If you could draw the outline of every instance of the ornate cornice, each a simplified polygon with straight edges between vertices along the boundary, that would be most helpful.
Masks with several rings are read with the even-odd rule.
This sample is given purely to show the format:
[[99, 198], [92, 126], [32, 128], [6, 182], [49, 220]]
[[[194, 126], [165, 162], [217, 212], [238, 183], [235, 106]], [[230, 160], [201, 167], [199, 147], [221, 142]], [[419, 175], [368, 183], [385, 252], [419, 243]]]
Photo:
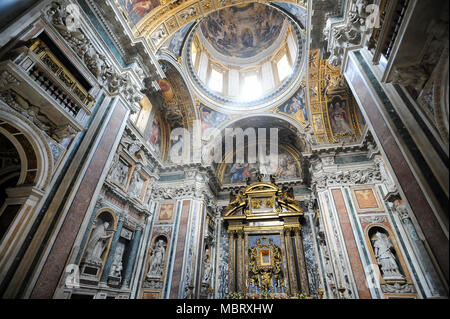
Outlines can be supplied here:
[[311, 188], [317, 192], [325, 190], [328, 188], [338, 186], [346, 186], [363, 185], [381, 183], [384, 181], [378, 169], [375, 165], [371, 164], [367, 167], [367, 163], [364, 167], [347, 167], [339, 167], [336, 165], [325, 166], [327, 165], [323, 162], [316, 164], [312, 171]]
[[328, 61], [331, 66], [341, 66], [341, 70], [345, 70], [345, 60], [349, 51], [360, 49], [366, 44], [372, 34], [373, 28], [367, 24], [371, 9], [370, 5], [374, 3], [374, 0], [348, 0], [346, 10], [344, 13], [343, 20], [337, 20], [332, 18], [328, 18], [323, 32], [324, 38], [327, 42], [327, 49], [330, 54]]

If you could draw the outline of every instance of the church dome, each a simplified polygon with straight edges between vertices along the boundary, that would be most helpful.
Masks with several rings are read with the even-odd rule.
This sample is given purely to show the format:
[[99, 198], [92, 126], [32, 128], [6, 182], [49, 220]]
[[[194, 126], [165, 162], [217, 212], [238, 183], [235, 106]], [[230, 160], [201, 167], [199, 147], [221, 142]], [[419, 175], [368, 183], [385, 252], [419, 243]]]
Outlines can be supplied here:
[[203, 42], [212, 56], [221, 59], [243, 64], [252, 60], [256, 57], [262, 58], [272, 53], [281, 43], [286, 32], [284, 16], [279, 11], [268, 6], [256, 3], [251, 3], [238, 6], [233, 6], [214, 12], [201, 21], [200, 25], [199, 36], [206, 41]]
[[203, 103], [223, 111], [239, 112], [259, 109], [266, 109], [281, 103], [291, 95], [298, 86], [303, 74], [304, 64], [304, 36], [298, 23], [282, 11], [272, 6], [258, 3], [250, 3], [227, 7], [205, 16], [190, 32], [183, 50], [183, 62], [195, 91]]

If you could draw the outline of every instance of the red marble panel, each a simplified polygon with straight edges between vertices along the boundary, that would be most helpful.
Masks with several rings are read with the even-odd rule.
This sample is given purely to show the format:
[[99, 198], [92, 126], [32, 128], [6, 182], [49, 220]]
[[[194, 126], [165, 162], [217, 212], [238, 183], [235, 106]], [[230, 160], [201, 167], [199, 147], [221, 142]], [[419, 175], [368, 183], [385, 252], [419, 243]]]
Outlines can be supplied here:
[[57, 287], [59, 279], [64, 271], [65, 263], [69, 256], [79, 229], [87, 211], [90, 202], [94, 194], [95, 188], [99, 182], [102, 171], [109, 155], [112, 150], [114, 143], [126, 114], [126, 108], [119, 103], [115, 109], [103, 134], [97, 148], [87, 169], [64, 221], [37, 281], [34, 289], [30, 298], [47, 299], [52, 298], [54, 292]]
[[351, 266], [358, 290], [359, 298], [364, 299], [371, 299], [371, 295], [367, 287], [366, 282], [366, 278], [359, 254], [355, 238], [354, 239], [352, 228], [345, 205], [343, 196], [341, 190], [335, 188], [332, 192], [336, 208], [338, 213], [340, 225], [341, 227]]
[[170, 292], [170, 299], [178, 299], [178, 291], [180, 286], [181, 280], [182, 269], [186, 240], [187, 225], [189, 220], [190, 212], [189, 214], [190, 200], [185, 200], [187, 201], [183, 201], [178, 235], [177, 237], [176, 250], [176, 254], [174, 262], [173, 270], [172, 275], [172, 286]]
[[369, 90], [355, 66], [353, 60], [350, 59], [346, 74], [354, 88], [353, 92], [362, 102], [360, 107], [364, 109], [367, 115], [366, 120], [371, 123], [390, 164], [395, 173], [405, 195], [418, 221], [428, 243], [433, 253], [436, 258], [445, 277], [448, 281], [449, 275], [449, 249], [448, 240], [441, 227], [411, 169], [393, 135], [376, 104]]

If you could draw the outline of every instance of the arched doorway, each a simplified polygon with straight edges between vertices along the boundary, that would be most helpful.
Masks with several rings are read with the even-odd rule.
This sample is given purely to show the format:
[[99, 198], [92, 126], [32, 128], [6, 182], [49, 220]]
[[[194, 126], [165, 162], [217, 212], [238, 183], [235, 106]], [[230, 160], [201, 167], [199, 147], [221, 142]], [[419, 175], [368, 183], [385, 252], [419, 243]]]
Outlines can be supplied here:
[[30, 230], [36, 217], [52, 175], [53, 171], [53, 160], [51, 150], [43, 133], [21, 114], [0, 105], [0, 156], [1, 160], [0, 177], [0, 281], [2, 281]]
[[[19, 154], [16, 148], [6, 136], [0, 133], [0, 207], [4, 206], [7, 196], [6, 189], [15, 187], [19, 181], [21, 169], [21, 162]], [[17, 211], [14, 209], [9, 209], [2, 212], [0, 216], [0, 240], [4, 236], [12, 221]]]

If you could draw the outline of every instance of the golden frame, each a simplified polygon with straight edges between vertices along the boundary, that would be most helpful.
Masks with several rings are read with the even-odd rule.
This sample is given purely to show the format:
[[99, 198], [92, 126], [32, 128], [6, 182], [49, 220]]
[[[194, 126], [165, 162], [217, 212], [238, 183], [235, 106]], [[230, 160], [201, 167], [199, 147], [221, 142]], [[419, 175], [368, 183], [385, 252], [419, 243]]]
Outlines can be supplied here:
[[[354, 205], [358, 213], [384, 212], [385, 211], [383, 206], [379, 195], [376, 188], [372, 186], [360, 186], [356, 187], [352, 187], [350, 188], [352, 197], [352, 199], [355, 205]], [[364, 191], [365, 190], [371, 190], [374, 198], [376, 202], [377, 206], [375, 207], [361, 208], [358, 199], [356, 192], [360, 191]]]

